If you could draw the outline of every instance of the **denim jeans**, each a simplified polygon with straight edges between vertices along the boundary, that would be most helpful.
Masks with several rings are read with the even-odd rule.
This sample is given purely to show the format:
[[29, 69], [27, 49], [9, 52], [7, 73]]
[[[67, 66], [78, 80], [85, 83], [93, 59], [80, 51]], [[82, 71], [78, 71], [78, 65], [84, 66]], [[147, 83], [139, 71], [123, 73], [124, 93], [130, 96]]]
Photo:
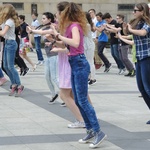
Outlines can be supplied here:
[[35, 47], [37, 55], [39, 61], [43, 61], [44, 60], [43, 57], [41, 49], [41, 36], [37, 36], [39, 37], [34, 37]]
[[45, 77], [49, 88], [52, 94], [52, 98], [53, 97], [57, 94], [58, 94], [58, 85], [59, 87], [58, 82], [58, 74], [57, 67], [58, 61], [57, 56], [50, 56], [52, 57], [47, 57], [45, 60]]
[[3, 62], [4, 68], [6, 71], [10, 79], [12, 85], [17, 84], [17, 85], [21, 85], [19, 75], [17, 71], [14, 67], [14, 64], [17, 47], [17, 44], [15, 40], [5, 40], [4, 51], [3, 58]]
[[111, 54], [115, 61], [119, 69], [124, 69], [125, 67], [119, 56], [118, 45], [119, 44], [112, 44], [111, 47]]
[[106, 68], [108, 68], [110, 66], [110, 62], [109, 61], [103, 53], [105, 47], [107, 43], [107, 42], [100, 41], [102, 42], [98, 42], [98, 54], [101, 59], [104, 63]]
[[80, 111], [85, 123], [86, 127], [87, 131], [88, 130], [92, 129], [94, 132], [98, 132], [100, 130], [100, 126], [97, 119], [95, 111], [93, 107], [89, 102], [87, 97], [88, 93], [88, 78], [90, 71], [90, 67], [88, 62], [86, 59], [84, 54], [80, 54], [76, 56], [69, 56], [69, 61], [71, 68], [71, 79], [72, 89], [76, 105], [77, 105]]
[[136, 77], [137, 83], [139, 90], [141, 93], [146, 103], [150, 110], [150, 57], [139, 61], [137, 61], [136, 66]]
[[4, 77], [1, 67], [0, 70], [0, 78], [3, 78]]

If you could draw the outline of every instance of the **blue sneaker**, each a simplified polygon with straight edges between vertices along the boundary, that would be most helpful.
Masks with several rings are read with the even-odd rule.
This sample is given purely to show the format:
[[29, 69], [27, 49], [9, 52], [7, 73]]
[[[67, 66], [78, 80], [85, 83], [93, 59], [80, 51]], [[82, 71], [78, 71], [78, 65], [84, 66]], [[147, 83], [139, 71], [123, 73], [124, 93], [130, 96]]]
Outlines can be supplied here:
[[148, 121], [147, 122], [146, 124], [150, 124], [150, 120]]
[[94, 137], [94, 132], [91, 130], [87, 130], [87, 135], [83, 138], [78, 141], [79, 143], [84, 144], [90, 142]]
[[98, 147], [98, 145], [108, 136], [106, 135], [101, 131], [98, 131], [100, 132], [95, 133], [94, 139], [92, 143], [92, 144], [89, 145], [90, 148], [94, 148]]

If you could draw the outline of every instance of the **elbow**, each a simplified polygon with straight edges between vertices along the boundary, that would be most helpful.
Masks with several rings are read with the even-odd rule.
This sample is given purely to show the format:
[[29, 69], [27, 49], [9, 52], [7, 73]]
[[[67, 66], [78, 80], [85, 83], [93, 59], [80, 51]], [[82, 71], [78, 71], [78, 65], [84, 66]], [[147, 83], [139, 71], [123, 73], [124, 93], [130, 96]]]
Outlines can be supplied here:
[[79, 43], [74, 43], [74, 47], [77, 48], [79, 47]]

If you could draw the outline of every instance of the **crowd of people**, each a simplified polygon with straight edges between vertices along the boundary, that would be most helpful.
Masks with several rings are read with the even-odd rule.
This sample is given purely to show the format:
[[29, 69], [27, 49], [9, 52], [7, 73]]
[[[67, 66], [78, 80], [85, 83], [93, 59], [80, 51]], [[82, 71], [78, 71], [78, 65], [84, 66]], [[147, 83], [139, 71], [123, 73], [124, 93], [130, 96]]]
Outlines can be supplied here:
[[[88, 92], [88, 86], [92, 85], [96, 83], [95, 70], [104, 65], [105, 67], [104, 72], [106, 73], [111, 70], [112, 64], [108, 59], [104, 52], [109, 39], [110, 37], [110, 44], [111, 54], [115, 61], [119, 70], [118, 75], [122, 75], [127, 69], [128, 73], [124, 77], [134, 77], [136, 74], [137, 84], [140, 92], [149, 109], [150, 109], [150, 46], [150, 17], [149, 8], [146, 3], [139, 3], [135, 5], [133, 12], [134, 18], [128, 23], [124, 23], [124, 15], [120, 14], [116, 14], [116, 19], [113, 19], [109, 12], [105, 13], [100, 12], [96, 13], [95, 9], [91, 9], [87, 12], [84, 12], [80, 6], [75, 3], [65, 1], [57, 4], [57, 12], [54, 16], [51, 12], [43, 12], [40, 26], [38, 19], [37, 21], [38, 14], [33, 12], [32, 17], [33, 21], [30, 25], [25, 22], [25, 15], [18, 15], [14, 7], [10, 4], [6, 4], [0, 7], [0, 21], [1, 27], [0, 36], [3, 43], [2, 70], [0, 67], [0, 86], [6, 83], [7, 81], [2, 71], [3, 70], [10, 80], [10, 91], [9, 96], [20, 96], [24, 89], [24, 85], [22, 85], [19, 75], [25, 76], [30, 70], [25, 63], [24, 59], [30, 63], [32, 67], [32, 71], [35, 71], [37, 65], [45, 64], [45, 76], [51, 95], [51, 97], [48, 103], [53, 104], [59, 96], [63, 102], [70, 110], [76, 119], [76, 123], [68, 124], [68, 128], [86, 128], [86, 136], [80, 139], [78, 143], [89, 143], [92, 139], [92, 143], [88, 146], [91, 148], [96, 148], [107, 136], [101, 129], [100, 122], [97, 117]], [[36, 65], [27, 55], [28, 51], [32, 48], [32, 35], [34, 35], [34, 40], [38, 61]], [[41, 35], [44, 42], [44, 48], [46, 53], [46, 57], [44, 60], [41, 49]], [[132, 55], [133, 61], [132, 63], [128, 57], [129, 45], [132, 45]], [[16, 64], [20, 67], [20, 75], [13, 65]], [[146, 124], [150, 124], [149, 120]]]

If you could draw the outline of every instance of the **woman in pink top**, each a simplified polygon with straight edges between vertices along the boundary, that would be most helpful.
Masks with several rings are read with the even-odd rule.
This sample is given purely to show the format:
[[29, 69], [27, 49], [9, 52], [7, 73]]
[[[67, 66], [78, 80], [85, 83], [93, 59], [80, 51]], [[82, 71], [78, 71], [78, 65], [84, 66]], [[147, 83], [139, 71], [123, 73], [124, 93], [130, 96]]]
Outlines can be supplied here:
[[[87, 135], [83, 138], [79, 140], [79, 143], [86, 143], [90, 141], [90, 140], [94, 138], [93, 142], [89, 145], [90, 148], [94, 148], [98, 146], [103, 140], [106, 136], [101, 130], [100, 127], [99, 123], [96, 116], [95, 111], [92, 105], [89, 103], [87, 95], [88, 95], [88, 78], [90, 71], [90, 67], [88, 62], [85, 57], [84, 53], [83, 42], [83, 38], [85, 34], [86, 36], [87, 30], [87, 21], [85, 15], [80, 6], [72, 2], [71, 3], [65, 2], [60, 2], [57, 6], [58, 12], [60, 16], [59, 19], [59, 25], [60, 33], [58, 33], [53, 25], [50, 26], [53, 30], [56, 39], [60, 39], [62, 41], [56, 41], [56, 44], [64, 48], [66, 46], [69, 51], [68, 56], [69, 61], [71, 68], [71, 81], [73, 94], [75, 101], [75, 102], [79, 109], [84, 120], [86, 127], [87, 131]], [[61, 36], [64, 35], [66, 36]], [[56, 50], [55, 48], [54, 51]]]

